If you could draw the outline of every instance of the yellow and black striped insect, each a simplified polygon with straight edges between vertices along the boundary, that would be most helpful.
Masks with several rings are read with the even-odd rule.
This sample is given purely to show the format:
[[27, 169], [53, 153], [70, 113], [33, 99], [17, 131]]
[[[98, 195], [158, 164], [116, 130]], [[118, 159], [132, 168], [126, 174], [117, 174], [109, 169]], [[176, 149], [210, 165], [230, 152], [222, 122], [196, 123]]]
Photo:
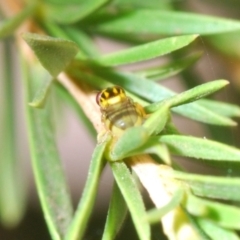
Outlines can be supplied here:
[[115, 86], [104, 89], [96, 95], [96, 101], [100, 108], [102, 115], [102, 121], [105, 125], [106, 129], [111, 131], [114, 133], [118, 133], [130, 127], [142, 125], [145, 119], [145, 113], [143, 107], [139, 104], [134, 102], [131, 98], [127, 96], [123, 88], [118, 86]]

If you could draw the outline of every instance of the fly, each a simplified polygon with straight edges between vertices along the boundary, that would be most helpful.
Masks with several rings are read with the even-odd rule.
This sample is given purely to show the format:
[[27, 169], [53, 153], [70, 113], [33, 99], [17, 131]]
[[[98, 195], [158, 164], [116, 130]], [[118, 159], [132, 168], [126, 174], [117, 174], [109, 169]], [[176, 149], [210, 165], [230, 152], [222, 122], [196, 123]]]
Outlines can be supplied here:
[[142, 125], [145, 119], [145, 113], [143, 107], [139, 104], [134, 102], [131, 98], [127, 96], [123, 88], [116, 86], [112, 86], [114, 87], [109, 87], [103, 90], [97, 94], [96, 99], [97, 104], [100, 106], [100, 110], [102, 114], [102, 120], [107, 130], [109, 130], [116, 134], [121, 132], [129, 128], [134, 126], [138, 126]]

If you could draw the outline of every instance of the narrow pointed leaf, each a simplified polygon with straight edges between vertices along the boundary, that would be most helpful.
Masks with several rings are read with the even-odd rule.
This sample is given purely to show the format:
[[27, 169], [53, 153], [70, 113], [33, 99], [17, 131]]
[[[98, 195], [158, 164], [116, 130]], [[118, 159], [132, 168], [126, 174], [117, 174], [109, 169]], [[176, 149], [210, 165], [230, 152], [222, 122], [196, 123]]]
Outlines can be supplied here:
[[27, 203], [26, 196], [26, 180], [20, 156], [18, 154], [16, 143], [16, 131], [15, 127], [17, 116], [16, 118], [14, 108], [15, 110], [14, 80], [15, 80], [13, 75], [15, 67], [12, 60], [11, 55], [10, 43], [4, 43], [1, 58], [3, 66], [1, 77], [0, 102], [1, 107], [0, 110], [0, 221], [3, 226], [10, 228], [14, 227], [19, 224], [23, 217]]
[[233, 59], [238, 58], [239, 58], [240, 52], [237, 46], [238, 46], [239, 40], [239, 34], [240, 30], [232, 32], [225, 34], [224, 33], [216, 35], [208, 36], [207, 39], [206, 39], [209, 44], [214, 47], [214, 49], [225, 56], [227, 56]]
[[[217, 80], [215, 81], [214, 81], [199, 85], [189, 90], [183, 92], [167, 99], [164, 102], [170, 107], [174, 107], [188, 103], [195, 101], [196, 101], [209, 95], [217, 91], [226, 86], [229, 82], [225, 80]], [[160, 102], [159, 103], [155, 103], [145, 108], [148, 112], [153, 112], [164, 103]]]
[[200, 104], [196, 103], [190, 103], [188, 104], [187, 104], [172, 108], [173, 111], [191, 119], [205, 123], [216, 125], [225, 126], [236, 126], [237, 124], [235, 121], [228, 117], [224, 116], [224, 114], [220, 114], [217, 112], [212, 111], [212, 110], [202, 106]]
[[138, 127], [133, 127], [126, 130], [123, 134], [117, 141], [110, 150], [109, 157], [111, 161], [119, 160], [124, 158], [128, 153], [144, 144], [147, 140], [149, 136], [149, 135], [148, 131], [144, 128], [140, 126]]
[[[30, 144], [32, 165], [36, 184], [45, 219], [52, 238], [58, 240], [62, 239], [66, 232], [72, 219], [73, 209], [68, 189], [58, 153], [54, 136], [51, 115], [52, 117], [49, 105], [40, 110], [27, 106], [26, 112], [28, 123], [28, 131]], [[32, 64], [30, 69], [25, 63], [23, 64], [24, 70], [24, 83], [26, 90], [26, 103], [30, 100], [34, 91], [33, 86], [33, 82], [37, 81], [40, 82], [44, 72], [45, 72], [40, 65], [38, 66]]]
[[119, 52], [103, 56], [94, 60], [105, 66], [115, 66], [137, 62], [147, 60], [161, 56], [172, 52], [186, 46], [196, 39], [198, 35], [187, 35], [185, 36], [173, 37], [159, 40], [152, 42], [140, 45], [140, 46], [133, 47], [126, 50], [123, 50]]
[[237, 105], [232, 104], [228, 103], [220, 102], [211, 100], [203, 99], [198, 102], [200, 105], [205, 107], [215, 112], [227, 117], [240, 117], [240, 107]]
[[211, 240], [220, 240], [218, 239], [227, 240], [238, 240], [240, 239], [237, 233], [233, 231], [223, 228], [222, 228], [211, 221], [210, 221], [206, 219], [197, 218], [196, 220], [199, 226], [205, 231], [207, 235], [211, 237]]
[[155, 223], [160, 222], [160, 219], [166, 214], [178, 206], [179, 206], [183, 198], [184, 190], [181, 188], [179, 188], [173, 195], [172, 199], [171, 200], [168, 204], [163, 207], [162, 208], [149, 210], [147, 213], [146, 220], [147, 221], [151, 223]]
[[166, 11], [145, 9], [139, 10], [134, 10], [121, 13], [119, 15], [112, 17], [110, 21], [106, 21], [102, 22], [99, 18], [99, 23], [95, 25], [96, 30], [101, 33], [118, 34], [140, 34], [151, 35], [155, 36], [158, 35], [195, 34], [207, 35], [220, 33], [239, 30], [240, 28], [240, 22], [236, 20], [233, 20], [216, 17], [209, 16], [186, 12], [172, 11]]
[[207, 200], [199, 198], [193, 195], [189, 194], [186, 202], [185, 205], [184, 205], [190, 214], [204, 218], [206, 218], [214, 222], [220, 226], [231, 229], [238, 229], [239, 231], [240, 225], [240, 208], [233, 206], [217, 202]]
[[115, 179], [124, 198], [128, 207], [130, 213], [136, 229], [140, 240], [149, 240], [150, 238], [150, 227], [148, 223], [144, 220], [146, 213], [142, 198], [138, 189], [137, 188], [136, 184], [133, 179], [128, 168], [127, 167], [124, 162], [112, 162], [114, 163], [110, 163], [113, 173]]
[[182, 156], [193, 157], [199, 159], [213, 160], [220, 161], [235, 161], [240, 162], [240, 150], [234, 147], [228, 146], [228, 145], [217, 142], [210, 140], [193, 137], [188, 136], [174, 135], [164, 135], [159, 138], [159, 140], [163, 143], [167, 144], [170, 148], [172, 152], [178, 155]]
[[164, 177], [167, 178], [175, 178], [181, 180], [190, 187], [190, 188], [194, 194], [199, 196], [217, 199], [220, 199], [236, 201], [240, 201], [240, 194], [239, 190], [240, 186], [240, 178], [232, 177], [220, 177], [204, 175], [184, 173], [184, 172], [170, 170], [165, 168], [166, 169], [160, 169], [159, 174]]
[[66, 24], [70, 24], [78, 21], [86, 17], [90, 14], [109, 1], [110, 0], [90, 0], [86, 1], [82, 0], [77, 3], [67, 3], [65, 2], [61, 4], [48, 4], [45, 9], [47, 16], [51, 19], [58, 22], [59, 23]]
[[138, 148], [135, 149], [127, 154], [127, 157], [148, 153], [149, 154], [155, 154], [164, 162], [169, 165], [171, 164], [171, 159], [169, 151], [165, 144], [161, 144], [155, 137], [150, 137], [145, 144], [144, 144]]
[[113, 188], [113, 190], [110, 204], [108, 212], [107, 219], [105, 226], [103, 235], [102, 240], [110, 240], [115, 239], [116, 236], [122, 226], [123, 223], [127, 215], [127, 208], [126, 203], [115, 181]]
[[201, 56], [203, 54], [198, 52], [185, 58], [184, 59], [176, 60], [162, 66], [155, 67], [151, 68], [149, 68], [135, 72], [135, 73], [141, 77], [143, 77], [147, 78], [151, 80], [163, 80], [165, 79], [176, 75], [195, 63]]
[[169, 9], [171, 8], [171, 4], [170, 2], [154, 0], [150, 1], [146, 1], [132, 0], [116, 0], [113, 2], [114, 6], [119, 7], [126, 7], [135, 9], [140, 8], [150, 8], [157, 9], [155, 8], [164, 9]]
[[162, 105], [158, 106], [160, 108], [152, 114], [150, 116], [145, 122], [144, 125], [144, 127], [148, 130], [149, 134], [154, 135], [156, 135], [160, 133], [164, 128], [166, 124], [169, 117], [169, 105], [163, 103]]
[[171, 107], [175, 107], [181, 105], [195, 101], [196, 101], [209, 95], [210, 95], [215, 92], [218, 91], [224, 87], [229, 84], [229, 82], [225, 80], [216, 80], [214, 81], [199, 85], [191, 89], [177, 95], [167, 100], [167, 102]]
[[34, 52], [43, 66], [43, 67], [47, 69], [53, 77], [55, 77], [62, 71], [66, 68], [73, 59], [77, 53], [78, 52], [78, 48], [76, 44], [74, 42], [67, 40], [41, 35], [29, 33], [22, 34], [24, 39], [28, 44]]
[[91, 213], [92, 211], [96, 196], [97, 192], [98, 185], [100, 180], [101, 173], [104, 166], [104, 163], [103, 158], [104, 152], [109, 140], [109, 136], [104, 143], [100, 143], [102, 144], [97, 145], [92, 156], [92, 160], [91, 161], [87, 179], [81, 199], [79, 203], [73, 219], [64, 239], [67, 240], [78, 239], [82, 239]]

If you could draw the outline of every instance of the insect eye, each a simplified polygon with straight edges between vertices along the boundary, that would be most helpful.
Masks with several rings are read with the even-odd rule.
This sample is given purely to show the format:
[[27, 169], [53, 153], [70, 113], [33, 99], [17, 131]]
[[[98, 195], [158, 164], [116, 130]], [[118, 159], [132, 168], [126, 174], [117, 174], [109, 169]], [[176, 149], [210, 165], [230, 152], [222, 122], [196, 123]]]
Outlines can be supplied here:
[[100, 105], [100, 101], [102, 92], [98, 92], [96, 96], [96, 102], [99, 106]]

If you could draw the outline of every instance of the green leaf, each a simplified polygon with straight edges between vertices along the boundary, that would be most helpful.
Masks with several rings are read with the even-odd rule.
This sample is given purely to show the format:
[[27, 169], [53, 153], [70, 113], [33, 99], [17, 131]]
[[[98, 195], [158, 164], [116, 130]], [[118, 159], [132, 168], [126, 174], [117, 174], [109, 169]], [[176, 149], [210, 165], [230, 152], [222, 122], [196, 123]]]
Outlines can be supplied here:
[[135, 8], [152, 8], [157, 9], [155, 8], [163, 9], [167, 9], [171, 8], [171, 4], [170, 2], [154, 0], [148, 1], [130, 0], [116, 0], [112, 3], [114, 7], [122, 8], [126, 7], [125, 8], [137, 9]]
[[95, 28], [98, 32], [108, 34], [126, 34], [135, 35], [133, 34], [152, 35], [152, 36], [161, 35], [192, 34], [209, 35], [232, 31], [240, 30], [240, 23], [239, 21], [204, 15], [186, 12], [172, 11], [167, 11], [144, 9], [139, 9], [135, 10], [119, 13], [117, 16], [115, 15], [108, 21], [101, 22], [99, 18], [99, 22], [95, 22]]
[[124, 199], [115, 181], [113, 188], [113, 190], [110, 204], [108, 212], [107, 219], [105, 226], [103, 235], [102, 240], [111, 240], [115, 238], [121, 227], [127, 215], [127, 207]]
[[168, 150], [168, 149], [165, 144], [161, 144], [153, 139], [150, 138], [147, 142], [147, 143], [140, 147], [141, 148], [136, 149], [130, 153], [132, 157], [133, 156], [138, 154], [142, 154], [146, 153], [151, 154], [155, 154], [165, 163], [169, 165], [171, 164], [171, 159], [170, 154]]
[[53, 77], [55, 77], [67, 67], [73, 59], [79, 50], [77, 46], [74, 42], [67, 40], [55, 38], [47, 36], [29, 33], [24, 33], [23, 36], [24, 39], [28, 44], [34, 52], [43, 66], [43, 67], [47, 69]]
[[110, 139], [109, 135], [105, 142], [101, 143], [102, 144], [97, 145], [92, 156], [92, 157], [89, 169], [88, 176], [81, 199], [79, 203], [73, 219], [64, 239], [69, 240], [78, 239], [82, 239], [83, 235], [89, 219], [95, 200], [97, 192], [98, 185], [100, 180], [101, 173], [104, 166], [103, 156], [104, 154], [105, 149]]
[[51, 85], [52, 85], [52, 81], [53, 81], [51, 77], [46, 77], [46, 79], [43, 79], [43, 81], [42, 85], [36, 93], [33, 100], [29, 103], [29, 105], [36, 108], [40, 108], [44, 107], [44, 106], [46, 102], [47, 97], [49, 93]]
[[[141, 146], [136, 146], [138, 145], [134, 143], [134, 144], [136, 147], [137, 148], [132, 148], [128, 146], [125, 148], [129, 149], [129, 151], [124, 153], [124, 156], [122, 156], [122, 160], [123, 158], [127, 158], [133, 156], [145, 154], [156, 154], [161, 160], [167, 164], [171, 165], [171, 160], [170, 155], [168, 149], [165, 144], [163, 144], [159, 143], [158, 139], [155, 139], [155, 137], [150, 137], [145, 143], [141, 144], [138, 144]], [[123, 139], [119, 140], [122, 141], [122, 140]], [[121, 156], [121, 153], [120, 154]]]
[[211, 237], [211, 240], [220, 240], [218, 239], [225, 240], [239, 240], [240, 238], [239, 238], [237, 233], [233, 231], [226, 229], [222, 228], [210, 221], [205, 219], [197, 218], [196, 220], [199, 226], [205, 231], [207, 235]]
[[11, 18], [9, 19], [7, 19], [1, 22], [0, 27], [0, 38], [3, 38], [8, 36], [12, 34], [24, 21], [32, 15], [33, 15], [37, 7], [36, 0], [34, 3], [27, 6], [22, 9], [24, 10], [20, 12]]
[[[94, 72], [94, 74], [116, 85], [122, 86], [122, 87], [140, 97], [150, 102], [158, 102], [167, 98], [174, 96], [175, 94], [174, 92], [156, 83], [140, 77], [133, 74], [113, 71], [105, 68], [100, 68], [92, 65], [92, 69]], [[235, 126], [237, 122], [235, 122], [229, 118], [220, 115], [204, 107], [197, 103], [191, 103], [172, 108], [173, 111], [179, 113], [179, 114], [198, 121], [210, 124], [220, 125], [227, 126]]]
[[152, 114], [150, 116], [145, 122], [143, 125], [148, 130], [149, 134], [154, 135], [156, 135], [160, 133], [164, 128], [169, 118], [169, 107], [168, 105], [163, 103], [162, 105], [158, 106], [159, 108]]
[[[47, 105], [43, 110], [35, 109], [28, 106], [26, 110], [28, 125], [28, 132], [30, 144], [32, 165], [37, 189], [47, 225], [49, 229], [52, 238], [58, 240], [62, 239], [66, 232], [72, 219], [73, 209], [70, 196], [59, 157], [55, 141], [51, 119], [51, 106]], [[24, 74], [24, 86], [26, 90], [26, 103], [31, 98], [34, 91], [33, 86], [35, 81], [40, 82], [44, 71], [41, 66], [32, 65], [28, 67], [25, 62], [23, 62]]]
[[220, 53], [224, 55], [225, 56], [235, 59], [237, 58], [238, 59], [240, 55], [240, 52], [238, 48], [239, 38], [240, 40], [239, 35], [240, 31], [235, 31], [227, 34], [221, 34], [209, 36], [206, 39], [207, 42], [215, 49]]
[[193, 215], [208, 219], [213, 222], [214, 222], [220, 226], [231, 229], [238, 229], [239, 231], [240, 225], [240, 208], [221, 203], [211, 201], [203, 199], [198, 198], [193, 195], [189, 194], [187, 200], [186, 205], [184, 205], [189, 213]]
[[166, 168], [160, 168], [159, 174], [163, 177], [173, 179], [178, 179], [184, 182], [184, 184], [187, 184], [194, 194], [199, 196], [217, 199], [229, 200], [236, 201], [240, 201], [240, 194], [239, 190], [240, 186], [240, 178], [220, 177], [204, 175], [184, 173], [184, 172], [170, 170]]
[[86, 0], [82, 0], [75, 3], [74, 2], [68, 3], [70, 2], [62, 2], [62, 4], [46, 4], [44, 11], [46, 15], [46, 17], [59, 23], [66, 24], [71, 24], [76, 22], [86, 17], [108, 2], [110, 0], [92, 0], [84, 1]]
[[[211, 82], [210, 82], [199, 85], [191, 89], [164, 100], [164, 103], [170, 107], [174, 107], [188, 103], [198, 100], [207, 96], [217, 91], [226, 86], [229, 82], [225, 80], [216, 80]], [[163, 104], [162, 101], [161, 102], [155, 103], [148, 106], [144, 109], [148, 112], [154, 112], [157, 108]]]
[[183, 59], [178, 60], [174, 60], [171, 62], [162, 66], [155, 67], [149, 68], [135, 72], [135, 74], [139, 75], [140, 77], [144, 77], [154, 81], [157, 80], [163, 80], [167, 78], [171, 77], [178, 74], [179, 73], [195, 63], [202, 55], [202, 53], [198, 52], [196, 53], [191, 55]]
[[196, 103], [190, 103], [184, 105], [172, 108], [173, 111], [191, 119], [205, 123], [216, 125], [225, 126], [236, 126], [237, 124], [235, 121], [229, 118], [224, 116], [224, 114], [222, 115], [215, 112], [210, 109], [201, 106], [200, 104]]
[[209, 109], [210, 110], [214, 111], [214, 112], [222, 115], [228, 117], [240, 117], [240, 107], [237, 105], [221, 102], [216, 101], [212, 100], [203, 99], [198, 102], [200, 105], [205, 107]]
[[159, 138], [159, 141], [168, 145], [172, 152], [178, 155], [182, 156], [193, 157], [199, 159], [213, 160], [220, 161], [235, 161], [239, 162], [240, 160], [240, 150], [234, 147], [228, 146], [228, 145], [217, 142], [210, 140], [193, 137], [177, 135], [164, 135]]
[[172, 197], [172, 198], [168, 204], [163, 207], [162, 208], [149, 210], [147, 213], [146, 220], [147, 221], [151, 223], [155, 223], [160, 222], [160, 219], [169, 212], [175, 208], [180, 205], [181, 201], [182, 201], [184, 192], [182, 188], [179, 188], [179, 189], [175, 191]]
[[197, 38], [198, 35], [187, 35], [185, 36], [173, 37], [159, 40], [134, 47], [118, 52], [105, 55], [99, 58], [93, 59], [96, 61], [105, 66], [115, 66], [137, 62], [147, 60], [161, 56], [172, 52], [184, 47], [188, 45]]
[[109, 159], [110, 161], [114, 161], [123, 159], [128, 153], [144, 144], [147, 140], [149, 136], [149, 135], [148, 131], [144, 128], [140, 126], [136, 127], [133, 127], [126, 130], [123, 134], [117, 141], [113, 146], [111, 150], [110, 148]]
[[240, 208], [233, 206], [221, 203], [199, 198], [191, 194], [189, 194], [186, 202], [184, 205], [189, 213], [193, 215], [208, 219], [214, 222], [220, 226], [230, 229], [238, 229], [239, 231], [240, 225]]
[[138, 189], [137, 188], [136, 184], [133, 179], [128, 168], [127, 167], [124, 162], [113, 162], [111, 163], [110, 163], [113, 173], [115, 179], [124, 198], [128, 207], [140, 240], [149, 240], [150, 238], [150, 227], [148, 223], [144, 220], [146, 213], [142, 198]]
[[225, 80], [216, 80], [203, 84], [199, 85], [191, 89], [181, 93], [169, 99], [167, 99], [168, 104], [172, 107], [174, 107], [188, 103], [199, 100], [200, 99], [212, 94], [217, 91], [218, 91], [224, 87], [229, 84], [229, 82]]
[[16, 106], [15, 106], [14, 75], [15, 66], [13, 63], [11, 52], [10, 41], [4, 43], [2, 50], [1, 61], [3, 65], [2, 66], [0, 88], [0, 164], [0, 217], [1, 225], [9, 228], [14, 227], [19, 224], [23, 217], [27, 203], [26, 198], [26, 183], [27, 183], [21, 162], [21, 158], [18, 153], [16, 143], [16, 132], [15, 125], [18, 118], [16, 116], [14, 110]]

